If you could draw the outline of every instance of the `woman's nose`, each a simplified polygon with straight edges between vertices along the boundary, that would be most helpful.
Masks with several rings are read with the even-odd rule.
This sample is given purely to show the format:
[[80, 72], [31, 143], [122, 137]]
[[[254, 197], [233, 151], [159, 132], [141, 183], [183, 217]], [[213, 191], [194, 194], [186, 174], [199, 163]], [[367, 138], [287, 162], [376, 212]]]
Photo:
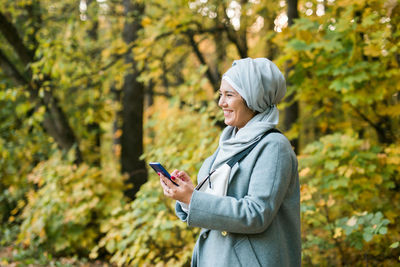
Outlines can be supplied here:
[[223, 96], [220, 96], [218, 103], [219, 106], [222, 107], [226, 106], [226, 102]]

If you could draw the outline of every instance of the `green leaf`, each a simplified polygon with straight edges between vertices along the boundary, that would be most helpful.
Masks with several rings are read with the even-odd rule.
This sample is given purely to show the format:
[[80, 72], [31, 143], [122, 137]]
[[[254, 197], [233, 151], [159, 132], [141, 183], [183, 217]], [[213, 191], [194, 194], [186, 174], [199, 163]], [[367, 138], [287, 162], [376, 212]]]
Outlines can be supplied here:
[[387, 227], [381, 227], [379, 230], [379, 234], [383, 235], [387, 234]]
[[364, 232], [363, 235], [363, 239], [367, 242], [371, 241], [373, 237], [373, 234], [372, 234], [368, 232]]
[[399, 247], [400, 243], [399, 241], [395, 242], [390, 245], [390, 248], [394, 249]]
[[306, 51], [310, 49], [311, 47], [305, 42], [301, 40], [295, 39], [290, 41], [289, 40], [288, 46], [293, 48], [294, 50], [299, 51]]

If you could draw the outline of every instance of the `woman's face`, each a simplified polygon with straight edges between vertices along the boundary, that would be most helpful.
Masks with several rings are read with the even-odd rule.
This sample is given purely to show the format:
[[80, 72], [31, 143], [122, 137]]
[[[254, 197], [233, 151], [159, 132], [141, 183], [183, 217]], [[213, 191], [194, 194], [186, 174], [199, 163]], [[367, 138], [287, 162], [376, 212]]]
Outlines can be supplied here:
[[222, 79], [221, 85], [219, 90], [220, 96], [218, 104], [222, 109], [224, 113], [225, 121], [224, 119], [225, 124], [235, 127], [239, 129], [245, 126], [250, 119], [254, 117], [255, 112], [248, 108], [244, 100], [236, 90], [234, 90], [232, 86], [226, 81]]

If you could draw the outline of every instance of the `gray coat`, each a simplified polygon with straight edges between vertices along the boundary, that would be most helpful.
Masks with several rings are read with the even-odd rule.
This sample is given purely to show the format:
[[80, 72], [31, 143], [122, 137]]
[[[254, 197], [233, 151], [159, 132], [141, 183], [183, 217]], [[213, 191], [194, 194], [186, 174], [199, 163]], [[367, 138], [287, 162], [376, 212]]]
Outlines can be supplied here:
[[[227, 196], [215, 196], [203, 192], [195, 191], [192, 196], [188, 213], [183, 211], [180, 204], [176, 204], [176, 213], [180, 219], [187, 222], [189, 226], [194, 226], [203, 228], [196, 243], [192, 259], [192, 266], [210, 267], [219, 266], [245, 266], [249, 267], [266, 266], [280, 267], [289, 266], [301, 266], [300, 209], [300, 200], [299, 183], [296, 157], [289, 142], [284, 135], [277, 133], [271, 133], [262, 139], [252, 151], [240, 162], [232, 167]], [[204, 179], [207, 175], [216, 156], [215, 154], [205, 160], [198, 174], [198, 180]]]

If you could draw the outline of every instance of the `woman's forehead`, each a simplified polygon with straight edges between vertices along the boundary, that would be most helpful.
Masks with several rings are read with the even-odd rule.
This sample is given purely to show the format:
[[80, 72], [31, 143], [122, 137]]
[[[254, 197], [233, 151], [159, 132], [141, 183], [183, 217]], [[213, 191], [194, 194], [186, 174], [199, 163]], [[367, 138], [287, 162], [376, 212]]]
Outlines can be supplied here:
[[219, 91], [222, 92], [232, 92], [238, 94], [238, 93], [226, 80], [222, 80], [221, 85]]

